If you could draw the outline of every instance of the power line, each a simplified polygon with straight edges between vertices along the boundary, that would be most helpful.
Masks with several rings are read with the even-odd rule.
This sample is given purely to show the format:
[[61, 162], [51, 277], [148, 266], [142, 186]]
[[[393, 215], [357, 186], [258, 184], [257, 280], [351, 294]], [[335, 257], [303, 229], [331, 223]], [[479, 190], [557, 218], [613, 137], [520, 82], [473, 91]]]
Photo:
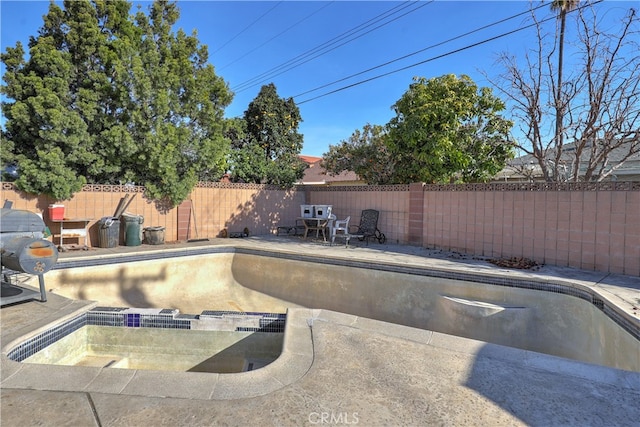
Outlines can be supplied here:
[[[323, 97], [378, 79], [402, 71], [448, 56], [452, 55], [483, 44], [499, 39], [524, 30], [556, 18], [554, 15], [550, 17], [523, 27], [518, 28], [496, 36], [488, 38], [483, 40], [427, 59], [407, 66], [403, 67], [356, 82], [322, 94], [296, 103], [298, 105], [304, 104]], [[575, 9], [576, 11], [593, 4], [586, 5]], [[602, 3], [603, 0], [600, 0], [592, 4]]]
[[245, 32], [254, 25], [267, 15], [282, 3], [282, 1], [280, 1], [260, 16], [246, 27], [237, 34], [230, 39], [212, 53], [214, 54], [216, 53], [225, 47], [238, 37]]
[[[394, 7], [385, 12], [346, 32], [290, 60], [259, 75], [232, 89], [237, 92], [241, 92], [249, 88], [286, 72], [334, 50], [373, 31], [425, 6], [426, 4], [423, 4], [414, 9], [407, 12], [364, 33], [331, 48], [330, 47], [360, 31], [367, 28], [388, 17], [401, 11], [411, 6], [410, 1]], [[397, 12], [393, 10], [400, 8]], [[427, 3], [433, 2], [433, 0]]]
[[294, 24], [290, 26], [286, 29], [272, 37], [258, 46], [251, 50], [247, 52], [243, 55], [230, 63], [225, 65], [218, 70], [221, 71], [239, 61], [255, 51], [282, 35], [319, 12], [334, 3], [333, 1], [325, 4], [310, 14], [298, 21]]
[[[432, 45], [386, 62], [384, 63], [364, 70], [314, 88], [293, 96], [293, 98], [305, 95], [335, 84], [369, 72], [416, 55], [423, 52], [445, 44], [497, 25], [531, 12], [530, 10], [527, 10], [511, 16], [475, 29]], [[547, 3], [541, 5], [533, 9], [532, 10], [536, 10], [542, 7], [548, 7]]]
[[[345, 32], [338, 36], [287, 61], [282, 64], [271, 69], [232, 88], [236, 93], [241, 92], [266, 80], [281, 74], [329, 52], [336, 49], [341, 46], [365, 35], [425, 6], [433, 2], [432, 0], [425, 4], [421, 4], [416, 8], [407, 12], [364, 33], [330, 49], [328, 48], [358, 32], [379, 22], [394, 14], [395, 14], [411, 6], [416, 2], [408, 1], [400, 5], [396, 6], [381, 14]], [[320, 54], [321, 50], [326, 50]], [[310, 58], [308, 57], [317, 54]]]
[[[297, 106], [347, 89], [348, 89], [377, 79], [427, 63], [475, 47], [521, 31], [536, 25], [535, 23], [492, 37], [464, 47], [447, 52], [407, 66], [403, 67], [351, 84], [325, 93], [309, 99], [300, 102], [296, 102]], [[551, 17], [538, 22], [539, 23], [543, 23], [556, 17]]]

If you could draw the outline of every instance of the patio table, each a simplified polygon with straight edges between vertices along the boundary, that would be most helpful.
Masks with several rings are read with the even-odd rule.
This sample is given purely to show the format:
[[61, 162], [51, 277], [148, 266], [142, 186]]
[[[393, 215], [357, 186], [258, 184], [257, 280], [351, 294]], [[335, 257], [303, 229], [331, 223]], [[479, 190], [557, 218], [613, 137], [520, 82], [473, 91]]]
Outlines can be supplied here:
[[324, 218], [316, 217], [308, 218], [300, 217], [297, 219], [301, 220], [305, 228], [304, 238], [306, 239], [309, 231], [316, 231], [316, 238], [318, 238], [321, 231], [324, 239], [322, 240], [326, 241], [326, 235], [325, 231], [328, 225], [329, 218]]

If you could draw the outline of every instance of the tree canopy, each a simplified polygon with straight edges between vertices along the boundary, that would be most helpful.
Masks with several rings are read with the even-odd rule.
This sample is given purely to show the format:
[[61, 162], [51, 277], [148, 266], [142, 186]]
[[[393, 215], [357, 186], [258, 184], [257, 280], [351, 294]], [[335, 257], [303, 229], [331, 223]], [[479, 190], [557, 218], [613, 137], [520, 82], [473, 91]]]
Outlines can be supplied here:
[[298, 133], [298, 127], [302, 119], [298, 108], [292, 98], [286, 99], [278, 97], [275, 85], [271, 83], [263, 86], [256, 97], [249, 105], [244, 114], [243, 123], [235, 122], [233, 129], [231, 162], [232, 172], [232, 178], [237, 181], [278, 185], [282, 187], [289, 187], [302, 178], [306, 165], [298, 156], [302, 148], [303, 136]]
[[414, 78], [414, 82], [393, 107], [397, 115], [388, 124], [388, 145], [391, 154], [402, 167], [396, 170], [396, 182], [423, 182], [436, 183], [457, 180], [464, 182], [488, 180], [505, 166], [506, 160], [513, 156], [508, 137], [512, 123], [498, 115], [506, 107], [501, 100], [493, 95], [490, 88], [478, 88], [468, 76], [445, 75], [437, 78]]
[[323, 155], [322, 167], [330, 173], [336, 175], [344, 171], [354, 171], [359, 178], [372, 185], [381, 185], [393, 183], [396, 164], [386, 145], [386, 132], [384, 126], [367, 124], [360, 130], [356, 130], [347, 141], [342, 141], [337, 145], [329, 147], [329, 151]]
[[223, 132], [223, 111], [233, 98], [231, 92], [209, 63], [207, 48], [199, 43], [196, 32], [189, 36], [182, 30], [171, 30], [180, 15], [176, 3], [156, 1], [149, 6], [148, 15], [140, 11], [130, 15], [131, 4], [125, 1], [86, 1], [66, 0], [61, 8], [52, 2], [37, 36], [30, 38], [28, 61], [21, 43], [3, 53], [1, 59], [7, 68], [1, 89], [8, 100], [2, 104], [7, 126], [3, 134], [3, 162], [15, 162], [19, 167], [18, 188], [31, 193], [45, 193], [56, 199], [68, 199], [86, 183], [116, 184], [130, 182], [145, 186], [150, 197], [178, 203], [186, 198], [198, 179], [220, 177], [226, 170], [225, 161], [229, 147]]
[[384, 127], [366, 125], [362, 132], [356, 131], [351, 138], [330, 150], [324, 157], [324, 163], [332, 174], [351, 169], [369, 184], [421, 182], [440, 183], [455, 181], [464, 182], [486, 181], [503, 168], [507, 160], [513, 156], [512, 147], [508, 137], [512, 123], [499, 115], [505, 107], [503, 102], [492, 94], [489, 88], [478, 88], [468, 76], [445, 75], [437, 78], [414, 78], [414, 82], [393, 107], [397, 115]]

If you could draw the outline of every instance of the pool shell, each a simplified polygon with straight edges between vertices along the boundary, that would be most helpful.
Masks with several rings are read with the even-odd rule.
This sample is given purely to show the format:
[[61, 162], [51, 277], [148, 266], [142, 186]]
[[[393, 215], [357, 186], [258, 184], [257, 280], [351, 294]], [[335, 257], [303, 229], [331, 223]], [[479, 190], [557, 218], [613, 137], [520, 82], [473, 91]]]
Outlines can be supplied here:
[[447, 271], [395, 264], [339, 259], [246, 248], [208, 247], [203, 249], [177, 252], [157, 252], [116, 257], [64, 261], [48, 274], [47, 285], [57, 293], [71, 298], [97, 300], [104, 305], [122, 305], [168, 307], [182, 310], [205, 309], [279, 312], [291, 307], [304, 307], [329, 310], [508, 346], [631, 371], [640, 371], [640, 331], [637, 322], [589, 288], [570, 282], [498, 277], [474, 273]]

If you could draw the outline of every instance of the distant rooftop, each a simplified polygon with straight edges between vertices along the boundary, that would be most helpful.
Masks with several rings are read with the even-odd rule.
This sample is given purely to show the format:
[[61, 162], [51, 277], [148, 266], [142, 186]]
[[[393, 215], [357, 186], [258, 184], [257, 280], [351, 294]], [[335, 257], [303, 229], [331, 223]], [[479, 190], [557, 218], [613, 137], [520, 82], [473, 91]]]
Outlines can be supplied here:
[[[616, 170], [608, 180], [615, 180], [636, 181], [640, 180], [640, 153], [636, 152], [629, 156], [630, 152], [636, 150], [635, 146], [631, 146], [632, 142], [628, 142], [613, 150], [609, 153], [607, 170], [616, 166]], [[508, 181], [537, 180], [542, 179], [542, 172], [537, 160], [533, 155], [529, 154], [510, 160], [502, 171], [496, 175], [495, 179], [499, 181]], [[570, 143], [564, 145], [560, 158], [560, 162], [568, 175], [572, 164], [575, 159], [576, 144]], [[587, 145], [581, 154], [580, 175], [584, 174], [585, 163], [591, 154], [589, 149], [590, 145]], [[546, 157], [551, 161], [555, 156], [555, 150], [549, 150]], [[628, 156], [622, 165], [617, 165]]]
[[325, 169], [321, 167], [322, 158], [313, 156], [303, 155], [299, 155], [299, 158], [308, 164], [309, 166], [306, 170], [301, 183], [308, 185], [364, 185], [364, 182], [353, 172], [349, 171], [343, 172], [337, 175], [333, 176], [327, 173]]

